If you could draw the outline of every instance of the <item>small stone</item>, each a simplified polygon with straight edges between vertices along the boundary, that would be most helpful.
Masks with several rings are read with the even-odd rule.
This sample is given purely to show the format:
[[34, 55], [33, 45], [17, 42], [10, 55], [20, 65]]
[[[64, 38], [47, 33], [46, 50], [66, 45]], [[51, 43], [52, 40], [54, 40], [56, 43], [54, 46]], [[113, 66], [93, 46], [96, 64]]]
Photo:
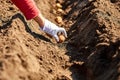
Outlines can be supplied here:
[[120, 46], [118, 49], [120, 50]]
[[102, 33], [98, 30], [96, 30], [96, 33], [99, 35]]
[[52, 12], [54, 14], [56, 14], [56, 10], [53, 9]]
[[94, 0], [89, 0], [91, 2]]

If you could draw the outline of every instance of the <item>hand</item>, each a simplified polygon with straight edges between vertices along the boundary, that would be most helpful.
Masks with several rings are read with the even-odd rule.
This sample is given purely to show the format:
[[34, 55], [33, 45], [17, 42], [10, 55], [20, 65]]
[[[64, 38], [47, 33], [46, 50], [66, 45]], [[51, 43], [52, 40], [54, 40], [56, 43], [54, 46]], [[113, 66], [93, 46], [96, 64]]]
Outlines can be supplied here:
[[48, 20], [46, 19], [45, 18], [45, 23], [43, 29], [42, 30], [47, 33], [54, 37], [55, 38], [58, 43], [59, 41], [58, 33], [59, 35], [59, 33], [62, 34], [67, 38], [67, 34], [64, 28], [61, 28], [56, 25]]

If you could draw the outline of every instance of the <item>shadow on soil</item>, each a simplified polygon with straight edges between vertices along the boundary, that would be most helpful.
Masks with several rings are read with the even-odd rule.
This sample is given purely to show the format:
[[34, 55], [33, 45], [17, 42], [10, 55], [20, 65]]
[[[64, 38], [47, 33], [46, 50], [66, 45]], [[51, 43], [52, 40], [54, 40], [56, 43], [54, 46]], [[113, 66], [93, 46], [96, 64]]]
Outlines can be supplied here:
[[[70, 21], [68, 20], [75, 21], [73, 25], [72, 25], [68, 31], [68, 43], [66, 47], [67, 51], [69, 52], [65, 53], [69, 56], [70, 56], [70, 62], [73, 63], [71, 67], [69, 68], [72, 73], [71, 75], [72, 79], [73, 80], [117, 80], [118, 78], [118, 74], [119, 74], [117, 70], [119, 69], [118, 65], [120, 62], [120, 55], [117, 53], [120, 53], [119, 47], [120, 45], [120, 41], [119, 41], [115, 43], [110, 43], [110, 46], [104, 46], [104, 45], [99, 48], [96, 47], [97, 43], [98, 45], [97, 39], [98, 41], [98, 35], [95, 34], [96, 30], [98, 27], [99, 26], [97, 22], [93, 20], [95, 15], [93, 13], [92, 15], [90, 14], [91, 10], [95, 8], [93, 4], [91, 4], [97, 0], [90, 0], [92, 1], [86, 0], [65, 0], [65, 2], [63, 8], [65, 10], [69, 8], [70, 7], [71, 9], [64, 17], [65, 20]], [[116, 56], [113, 60], [112, 56], [113, 56], [116, 55]], [[74, 15], [75, 14], [77, 15]]]
[[25, 30], [35, 38], [38, 38], [46, 41], [47, 42], [51, 42], [49, 39], [41, 35], [31, 31], [31, 30], [27, 24], [27, 23], [24, 18], [20, 13], [16, 13], [18, 14], [13, 15], [11, 19], [5, 24], [2, 26], [0, 26], [0, 30], [3, 29], [5, 29], [9, 27], [10, 24], [11, 26], [12, 21], [17, 18], [18, 18], [24, 23], [25, 29]]
[[[79, 29], [80, 31], [79, 26], [81, 26], [86, 20], [91, 15], [88, 15], [92, 8], [93, 9], [94, 7], [89, 5], [92, 5], [90, 4], [92, 3], [87, 0], [65, 0], [65, 3], [62, 5], [64, 5], [63, 9], [65, 10], [69, 7], [68, 6], [73, 8], [67, 13], [68, 14], [64, 16], [64, 19], [68, 20], [66, 21], [72, 20], [76, 22], [70, 27], [70, 29], [68, 31], [68, 39], [70, 39], [66, 47], [66, 49], [69, 51], [66, 53], [69, 57], [70, 55], [70, 62], [74, 64], [69, 68], [72, 73], [71, 76], [73, 80], [87, 80], [86, 75], [87, 77], [87, 69], [84, 63], [86, 63], [87, 59], [88, 56], [90, 55], [89, 50], [85, 50], [84, 48], [79, 51], [80, 50], [78, 50], [80, 46], [77, 46], [75, 43], [74, 45], [76, 34], [79, 34]], [[75, 42], [79, 44], [79, 41]], [[75, 17], [74, 14], [77, 14]], [[85, 15], [80, 15], [83, 14]], [[83, 28], [85, 28], [84, 26]], [[84, 9], [85, 8], [87, 9]], [[82, 45], [81, 46], [82, 48]]]

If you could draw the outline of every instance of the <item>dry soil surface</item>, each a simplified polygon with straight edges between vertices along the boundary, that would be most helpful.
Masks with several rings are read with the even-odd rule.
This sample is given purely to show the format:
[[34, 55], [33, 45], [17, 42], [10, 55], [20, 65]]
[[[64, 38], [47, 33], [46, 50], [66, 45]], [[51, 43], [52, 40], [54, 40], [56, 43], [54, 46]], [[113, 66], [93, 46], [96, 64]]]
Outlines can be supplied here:
[[54, 39], [49, 37], [43, 32], [39, 28], [38, 24], [34, 20], [26, 21], [24, 16], [14, 4], [8, 0], [0, 0], [0, 80], [119, 80], [120, 78], [120, 21], [120, 0], [35, 0], [37, 6], [40, 10], [43, 15], [48, 19], [58, 25], [65, 28], [68, 34], [68, 37], [65, 42], [61, 43], [56, 43]]

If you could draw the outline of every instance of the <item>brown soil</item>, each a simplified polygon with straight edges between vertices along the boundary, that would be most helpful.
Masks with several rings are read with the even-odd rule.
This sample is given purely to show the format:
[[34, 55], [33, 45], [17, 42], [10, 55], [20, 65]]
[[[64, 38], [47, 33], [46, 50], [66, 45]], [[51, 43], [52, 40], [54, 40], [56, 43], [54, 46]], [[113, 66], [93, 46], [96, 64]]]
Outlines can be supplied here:
[[[120, 17], [120, 1], [118, 0], [61, 0], [35, 0], [36, 4], [41, 11], [44, 16], [53, 22], [62, 27], [63, 26], [67, 31], [68, 37], [64, 43], [56, 43], [54, 39], [50, 38], [43, 32], [39, 28], [37, 23], [32, 20], [27, 22], [24, 17], [20, 11], [8, 0], [0, 0], [0, 57], [0, 80], [119, 80], [120, 78], [119, 73], [120, 75]], [[58, 11], [58, 8], [56, 6], [57, 3], [61, 3], [63, 11]], [[55, 21], [58, 15], [64, 19], [58, 23]]]

